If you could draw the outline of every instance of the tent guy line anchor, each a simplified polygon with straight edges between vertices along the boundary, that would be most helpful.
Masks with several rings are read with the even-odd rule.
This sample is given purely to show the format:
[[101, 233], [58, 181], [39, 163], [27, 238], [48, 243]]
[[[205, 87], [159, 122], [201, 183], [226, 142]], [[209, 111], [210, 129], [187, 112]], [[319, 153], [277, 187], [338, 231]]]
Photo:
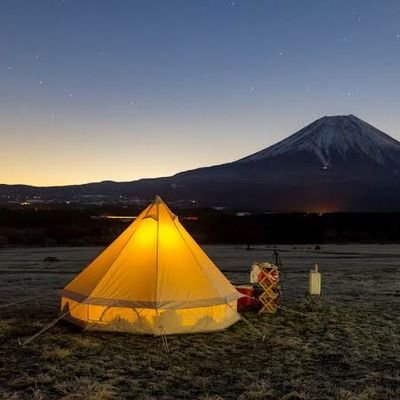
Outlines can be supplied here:
[[63, 318], [69, 313], [69, 310], [64, 313], [60, 315], [55, 319], [51, 322], [45, 326], [39, 331], [27, 339], [25, 340], [18, 339], [18, 343], [23, 347], [31, 342], [45, 332], [54, 326]]

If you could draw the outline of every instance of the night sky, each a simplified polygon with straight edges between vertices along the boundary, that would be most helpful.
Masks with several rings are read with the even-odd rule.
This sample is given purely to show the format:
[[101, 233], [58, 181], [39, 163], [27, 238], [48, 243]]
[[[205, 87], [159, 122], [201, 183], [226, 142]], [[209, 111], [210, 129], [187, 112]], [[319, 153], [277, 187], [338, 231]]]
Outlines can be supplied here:
[[40, 185], [70, 184], [106, 180], [128, 181], [144, 177], [166, 176], [183, 170], [231, 161], [267, 147], [323, 115], [354, 114], [400, 140], [400, 0], [274, 0], [158, 0], [126, 1], [76, 0], [0, 0], [0, 183], [22, 183]]

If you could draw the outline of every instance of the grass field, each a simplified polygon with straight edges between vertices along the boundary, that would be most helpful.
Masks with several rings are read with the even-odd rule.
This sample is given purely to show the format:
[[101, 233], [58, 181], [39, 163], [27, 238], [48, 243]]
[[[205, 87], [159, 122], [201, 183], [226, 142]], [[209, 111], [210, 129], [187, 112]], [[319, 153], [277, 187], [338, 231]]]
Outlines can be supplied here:
[[[83, 332], [66, 323], [60, 323], [25, 347], [19, 345], [17, 340], [30, 337], [58, 315], [57, 292], [99, 252], [99, 248], [0, 249], [0, 305], [29, 297], [46, 296], [35, 300], [0, 309], [0, 399], [91, 399], [95, 400], [118, 399], [238, 399], [369, 400], [400, 399], [400, 245], [328, 245], [316, 252], [312, 246], [278, 246], [283, 263], [282, 278], [285, 310], [273, 315], [244, 314], [254, 328], [241, 321], [225, 331], [217, 333], [174, 336], [168, 337], [170, 352], [166, 353], [160, 338], [122, 334]], [[247, 281], [249, 267], [254, 260], [271, 260], [272, 249], [265, 246], [249, 251], [233, 246], [204, 246], [207, 252], [233, 282], [242, 283]], [[307, 287], [308, 273], [314, 262], [319, 262], [323, 275], [323, 300], [318, 308], [310, 308], [303, 296]], [[42, 260], [47, 256], [57, 256], [61, 262], [47, 264]]]

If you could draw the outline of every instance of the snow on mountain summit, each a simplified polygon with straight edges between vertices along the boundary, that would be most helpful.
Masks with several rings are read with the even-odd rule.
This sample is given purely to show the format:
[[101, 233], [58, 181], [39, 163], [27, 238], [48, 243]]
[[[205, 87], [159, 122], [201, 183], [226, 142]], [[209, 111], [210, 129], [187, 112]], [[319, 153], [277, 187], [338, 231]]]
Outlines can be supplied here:
[[353, 115], [348, 115], [344, 116], [336, 116], [324, 117], [319, 119], [285, 139], [263, 150], [239, 160], [241, 162], [258, 161], [267, 158], [303, 151], [314, 154], [321, 162], [324, 168], [331, 165], [339, 157], [345, 160], [352, 157], [355, 153], [360, 154], [370, 159], [378, 164], [383, 165], [388, 162], [400, 164], [400, 142], [358, 118]]

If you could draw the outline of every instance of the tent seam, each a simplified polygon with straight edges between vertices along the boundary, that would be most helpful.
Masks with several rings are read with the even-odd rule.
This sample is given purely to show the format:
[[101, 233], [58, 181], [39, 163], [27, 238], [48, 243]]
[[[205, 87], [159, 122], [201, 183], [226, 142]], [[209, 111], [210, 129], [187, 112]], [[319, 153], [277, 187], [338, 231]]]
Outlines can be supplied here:
[[155, 295], [155, 302], [157, 305], [158, 301], [158, 287], [159, 281], [158, 283], [159, 277], [159, 204], [157, 201], [156, 205], [157, 209], [157, 227], [156, 246], [156, 276]]

